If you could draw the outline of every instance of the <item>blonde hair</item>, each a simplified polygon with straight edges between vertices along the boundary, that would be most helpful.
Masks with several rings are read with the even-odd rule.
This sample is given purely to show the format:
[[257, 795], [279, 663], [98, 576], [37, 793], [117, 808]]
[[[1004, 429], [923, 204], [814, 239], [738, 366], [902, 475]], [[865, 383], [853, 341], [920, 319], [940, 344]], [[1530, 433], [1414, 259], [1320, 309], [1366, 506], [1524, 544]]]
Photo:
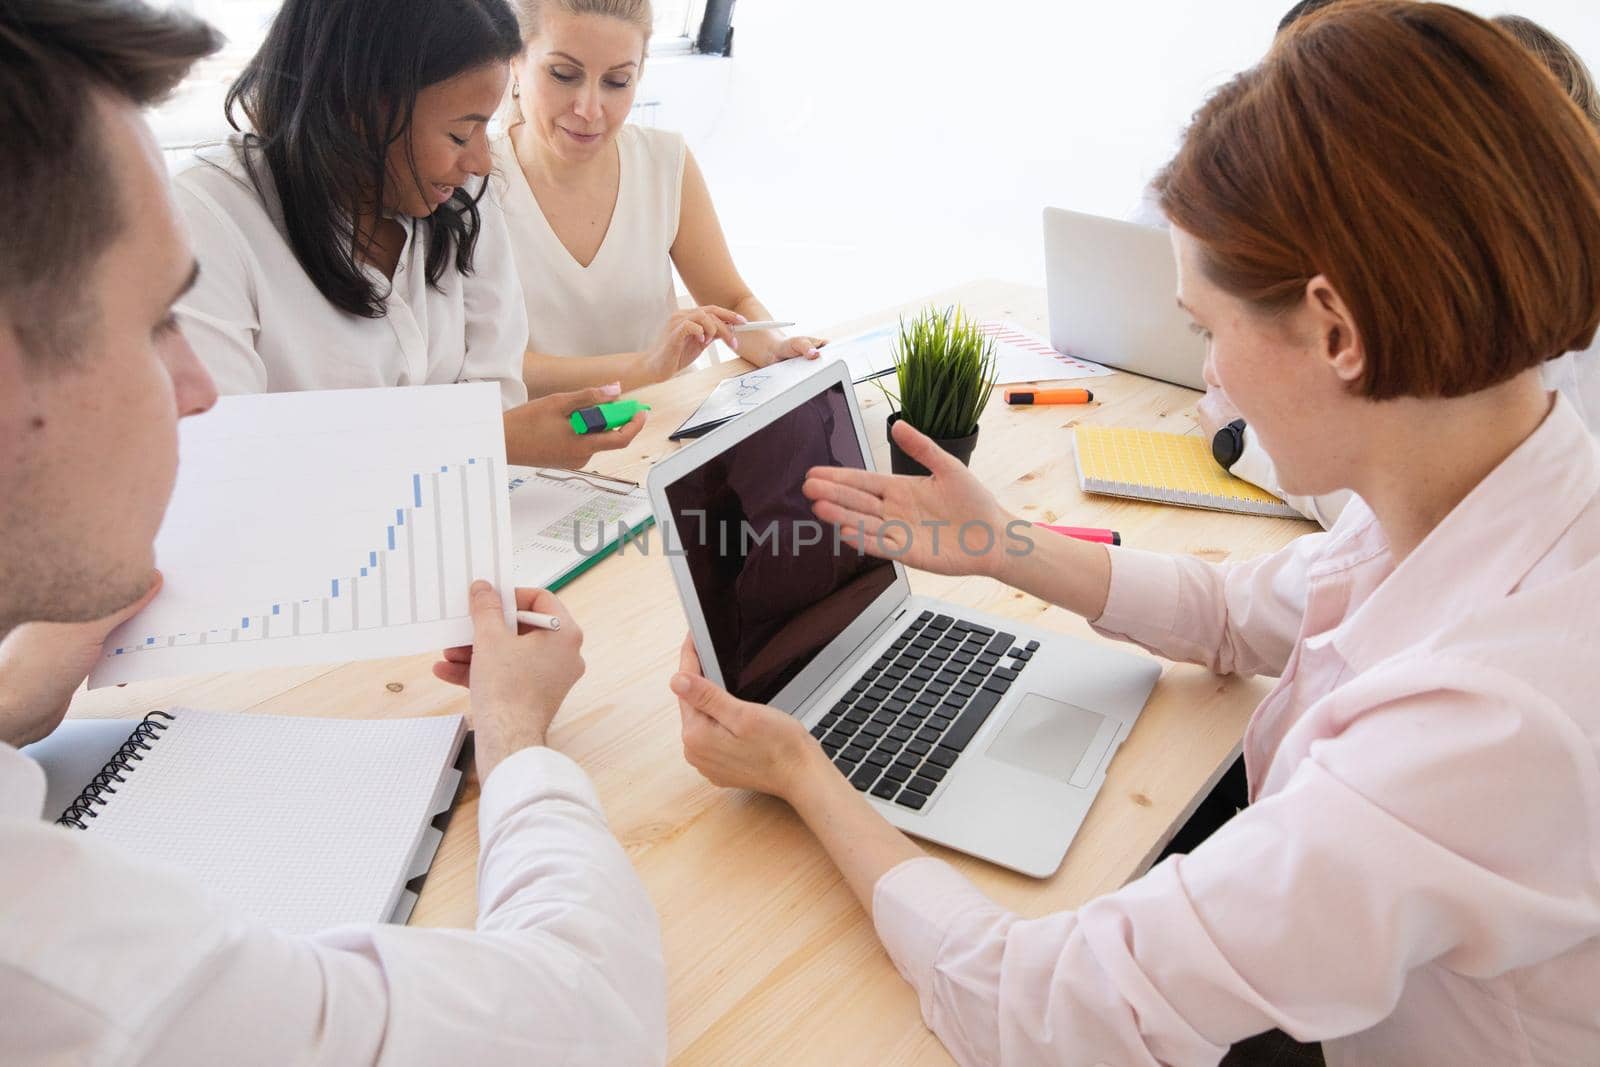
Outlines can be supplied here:
[[[542, 33], [542, 16], [549, 6], [568, 15], [596, 15], [618, 19], [640, 30], [643, 37], [643, 54], [648, 56], [648, 46], [654, 23], [651, 0], [515, 0], [513, 5], [523, 47]], [[501, 106], [499, 116], [502, 128], [508, 130], [522, 121], [519, 103], [515, 96], [514, 86], [509, 88]]]
[[1567, 43], [1531, 19], [1515, 15], [1500, 15], [1492, 20], [1538, 58], [1556, 78], [1562, 87], [1596, 128], [1600, 130], [1600, 93], [1585, 63]]
[[653, 31], [654, 19], [650, 0], [516, 0], [514, 6], [524, 44], [541, 33], [541, 17], [547, 6], [552, 4], [557, 10], [570, 15], [596, 15], [619, 19], [641, 29], [647, 42]]

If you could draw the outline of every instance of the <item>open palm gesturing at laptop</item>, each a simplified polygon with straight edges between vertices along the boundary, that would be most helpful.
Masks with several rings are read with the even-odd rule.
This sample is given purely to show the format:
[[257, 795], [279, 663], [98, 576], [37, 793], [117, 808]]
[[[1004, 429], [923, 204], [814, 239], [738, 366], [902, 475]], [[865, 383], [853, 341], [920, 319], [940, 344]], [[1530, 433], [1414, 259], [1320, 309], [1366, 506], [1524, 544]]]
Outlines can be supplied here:
[[966, 467], [923, 434], [901, 421], [891, 430], [899, 446], [932, 473], [927, 477], [894, 476], [849, 468], [819, 467], [809, 470], [803, 489], [819, 519], [840, 527], [842, 542], [858, 546], [870, 555], [893, 559], [912, 567], [946, 575], [991, 574], [1003, 558], [1014, 519]]

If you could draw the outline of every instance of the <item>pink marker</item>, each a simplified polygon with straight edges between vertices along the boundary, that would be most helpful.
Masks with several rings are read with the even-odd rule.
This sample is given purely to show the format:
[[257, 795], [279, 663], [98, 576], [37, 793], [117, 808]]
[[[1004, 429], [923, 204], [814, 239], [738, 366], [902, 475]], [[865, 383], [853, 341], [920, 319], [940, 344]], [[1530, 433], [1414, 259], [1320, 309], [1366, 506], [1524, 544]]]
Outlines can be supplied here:
[[1120, 546], [1121, 542], [1120, 534], [1109, 529], [1085, 528], [1044, 524], [1037, 524], [1042, 528], [1077, 539], [1089, 542]]

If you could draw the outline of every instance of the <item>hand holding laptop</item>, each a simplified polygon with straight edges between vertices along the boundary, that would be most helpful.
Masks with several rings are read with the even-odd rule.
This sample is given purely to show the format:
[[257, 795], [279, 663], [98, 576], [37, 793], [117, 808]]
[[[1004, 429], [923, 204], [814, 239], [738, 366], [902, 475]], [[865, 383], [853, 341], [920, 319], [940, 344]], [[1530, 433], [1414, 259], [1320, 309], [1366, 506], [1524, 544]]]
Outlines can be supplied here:
[[767, 705], [740, 700], [704, 678], [692, 636], [686, 636], [681, 650], [679, 670], [670, 683], [679, 703], [686, 760], [718, 787], [749, 789], [790, 801], [809, 770], [835, 774], [830, 762], [799, 720]]
[[[835, 360], [714, 433], [663, 459], [650, 471], [649, 488], [658, 523], [683, 551], [670, 557], [693, 642], [671, 687], [681, 706], [686, 757], [715, 783], [758, 789], [791, 802], [866, 901], [881, 872], [918, 852], [895, 827], [1040, 878], [1055, 871], [1161, 670], [1149, 659], [1075, 640], [1027, 622], [912, 593], [903, 563], [948, 574], [1003, 573], [1024, 590], [1048, 584], [1105, 585], [1106, 550], [1055, 535], [1037, 546], [968, 470], [916, 431], [897, 429], [897, 441], [934, 473], [923, 479], [875, 475], [849, 367]], [[1099, 609], [1068, 587], [1064, 604]], [[864, 553], [833, 540], [861, 541]]]
[[895, 476], [855, 468], [821, 467], [809, 470], [803, 489], [818, 519], [841, 528], [841, 540], [877, 557], [893, 559], [909, 567], [946, 575], [993, 574], [1008, 544], [1008, 529], [1016, 521], [967, 467], [904, 421], [895, 423], [892, 433], [905, 452], [932, 472], [932, 477]]
[[685, 760], [718, 787], [748, 789], [772, 795], [788, 803], [813, 830], [869, 913], [878, 879], [904, 861], [927, 855], [863, 800], [856, 788], [840, 775], [822, 747], [796, 719], [772, 707], [740, 700], [704, 678], [691, 634], [684, 642], [679, 670], [670, 683], [680, 706]]

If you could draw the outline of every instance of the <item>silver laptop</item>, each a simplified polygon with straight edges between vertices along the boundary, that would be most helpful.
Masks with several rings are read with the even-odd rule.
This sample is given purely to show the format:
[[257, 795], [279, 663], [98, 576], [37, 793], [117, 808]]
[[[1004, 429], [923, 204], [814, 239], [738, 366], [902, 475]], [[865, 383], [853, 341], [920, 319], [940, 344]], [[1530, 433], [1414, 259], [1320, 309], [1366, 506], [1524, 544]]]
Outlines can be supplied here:
[[1064, 354], [1203, 391], [1204, 342], [1190, 330], [1189, 319], [1176, 304], [1177, 276], [1168, 231], [1054, 208], [1044, 209], [1045, 252], [1051, 346]]
[[[1108, 764], [1145, 704], [1161, 669], [1150, 659], [912, 593], [902, 565], [863, 555], [815, 518], [801, 488], [808, 469], [820, 465], [874, 469], [848, 367], [836, 361], [653, 467], [647, 487], [706, 677], [744, 699], [773, 705], [802, 720], [845, 776], [899, 828], [1037, 878], [1053, 874], [1102, 785]], [[1022, 545], [997, 530], [998, 544]], [[982, 545], [977, 531], [967, 531], [968, 544]]]

